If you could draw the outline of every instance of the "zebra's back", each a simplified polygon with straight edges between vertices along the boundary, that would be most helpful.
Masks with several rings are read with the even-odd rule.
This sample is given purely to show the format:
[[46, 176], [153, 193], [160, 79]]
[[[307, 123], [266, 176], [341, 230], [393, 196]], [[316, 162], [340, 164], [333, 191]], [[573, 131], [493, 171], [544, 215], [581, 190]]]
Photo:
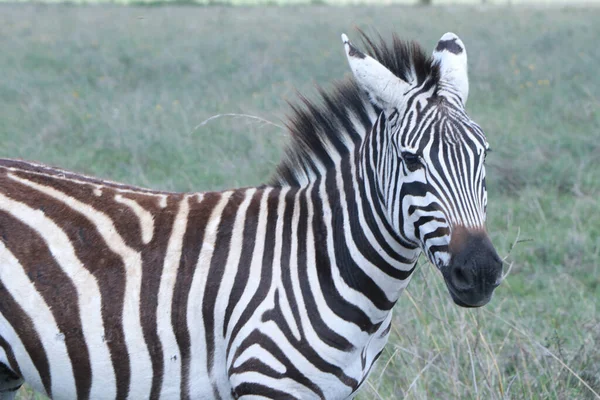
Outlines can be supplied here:
[[0, 361], [39, 390], [57, 398], [231, 398], [259, 392], [275, 398], [294, 395], [298, 398], [346, 398], [359, 386], [386, 340], [390, 320], [380, 325], [376, 341], [361, 333], [356, 342], [343, 339], [347, 332], [324, 327], [320, 314], [329, 307], [330, 295], [313, 287], [327, 266], [320, 230], [324, 212], [308, 201], [319, 189], [301, 190], [290, 188], [266, 187], [202, 193], [171, 193], [150, 191], [108, 182], [22, 161], [0, 160], [0, 337], [3, 345]]
[[[245, 191], [220, 193], [182, 194], [150, 191], [91, 178], [23, 161], [1, 160], [0, 165], [0, 312], [1, 361], [38, 389], [58, 398], [157, 398], [160, 394], [179, 397], [180, 389], [187, 391], [192, 355], [193, 332], [202, 321], [195, 313], [194, 304], [200, 305], [203, 293], [199, 293], [194, 278], [198, 269], [206, 268], [206, 249], [216, 242], [218, 222], [208, 223], [217, 208], [220, 218], [227, 218], [227, 212], [222, 213], [225, 203], [229, 206], [228, 214], [235, 215], [234, 209], [244, 197]], [[196, 384], [209, 383], [207, 375], [195, 377]]]

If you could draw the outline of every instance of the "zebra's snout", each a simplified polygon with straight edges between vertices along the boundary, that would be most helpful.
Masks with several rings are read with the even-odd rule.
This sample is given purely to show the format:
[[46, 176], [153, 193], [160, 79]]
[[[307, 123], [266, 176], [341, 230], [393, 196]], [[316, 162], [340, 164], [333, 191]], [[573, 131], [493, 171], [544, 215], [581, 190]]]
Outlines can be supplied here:
[[492, 296], [493, 291], [499, 284], [502, 271], [502, 262], [485, 231], [481, 230], [472, 230], [462, 227], [453, 228], [449, 249], [451, 257], [449, 265], [443, 272], [445, 282], [454, 301], [457, 305], [464, 307], [479, 307], [488, 303]]

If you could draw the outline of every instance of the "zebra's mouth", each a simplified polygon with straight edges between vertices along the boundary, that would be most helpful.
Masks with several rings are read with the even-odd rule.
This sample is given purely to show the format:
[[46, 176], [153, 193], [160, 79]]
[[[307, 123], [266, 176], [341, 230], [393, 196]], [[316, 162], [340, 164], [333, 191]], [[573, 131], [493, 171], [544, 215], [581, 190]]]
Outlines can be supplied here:
[[481, 307], [490, 302], [493, 294], [493, 289], [497, 286], [493, 284], [493, 288], [481, 287], [477, 285], [466, 288], [456, 287], [451, 277], [450, 279], [450, 274], [443, 274], [446, 285], [452, 299], [456, 305], [466, 308], [474, 308]]
[[452, 289], [449, 288], [449, 290], [451, 297], [455, 304], [461, 307], [466, 308], [476, 308], [481, 307], [487, 304], [491, 300], [491, 296], [484, 298], [477, 302], [473, 303], [467, 303], [460, 299], [457, 295], [453, 293]]

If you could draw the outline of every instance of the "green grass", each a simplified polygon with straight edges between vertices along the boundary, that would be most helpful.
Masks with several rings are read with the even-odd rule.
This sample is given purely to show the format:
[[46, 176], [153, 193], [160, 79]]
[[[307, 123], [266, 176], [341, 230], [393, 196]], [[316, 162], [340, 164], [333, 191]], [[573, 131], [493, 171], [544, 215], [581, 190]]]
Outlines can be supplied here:
[[[353, 27], [377, 27], [383, 34], [396, 30], [402, 37], [416, 39], [430, 50], [446, 30], [458, 33], [468, 47], [471, 84], [468, 112], [483, 127], [494, 150], [488, 158], [489, 230], [494, 243], [513, 268], [491, 303], [483, 309], [467, 310], [453, 306], [437, 270], [423, 263], [396, 309], [393, 336], [360, 399], [590, 399], [595, 397], [583, 383], [600, 393], [600, 96], [599, 8], [509, 8], [311, 7], [265, 8], [177, 7], [145, 8], [0, 5], [0, 156], [25, 158], [119, 181], [167, 190], [207, 190], [264, 183], [278, 161], [286, 133], [273, 125], [246, 118], [223, 117], [198, 126], [216, 113], [239, 113], [255, 115], [280, 124], [297, 89], [310, 96], [315, 83], [324, 85], [349, 73], [339, 37], [343, 31], [356, 38]], [[21, 400], [33, 396], [24, 389]]]

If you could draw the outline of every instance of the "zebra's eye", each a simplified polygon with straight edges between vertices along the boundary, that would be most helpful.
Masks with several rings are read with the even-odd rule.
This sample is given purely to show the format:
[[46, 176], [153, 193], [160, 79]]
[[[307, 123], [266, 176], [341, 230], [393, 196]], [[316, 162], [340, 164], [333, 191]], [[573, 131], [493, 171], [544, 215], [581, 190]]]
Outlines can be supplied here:
[[411, 171], [415, 170], [421, 166], [420, 157], [419, 155], [405, 151], [401, 153], [401, 156], [405, 163], [407, 168]]

